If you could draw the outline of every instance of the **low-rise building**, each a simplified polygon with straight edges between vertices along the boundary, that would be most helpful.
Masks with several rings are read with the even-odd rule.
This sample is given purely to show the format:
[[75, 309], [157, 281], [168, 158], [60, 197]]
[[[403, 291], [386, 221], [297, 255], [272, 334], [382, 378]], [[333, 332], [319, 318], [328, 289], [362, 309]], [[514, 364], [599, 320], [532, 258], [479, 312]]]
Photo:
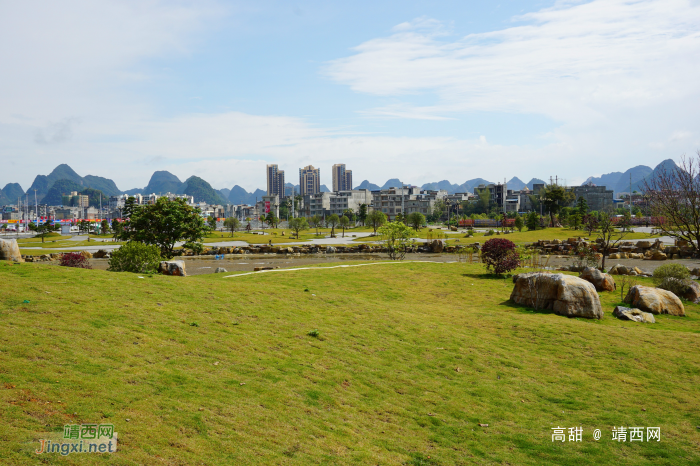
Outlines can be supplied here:
[[573, 206], [580, 196], [586, 200], [589, 210], [596, 211], [604, 211], [614, 209], [614, 191], [606, 188], [606, 186], [600, 186], [585, 185], [568, 188], [576, 195]]

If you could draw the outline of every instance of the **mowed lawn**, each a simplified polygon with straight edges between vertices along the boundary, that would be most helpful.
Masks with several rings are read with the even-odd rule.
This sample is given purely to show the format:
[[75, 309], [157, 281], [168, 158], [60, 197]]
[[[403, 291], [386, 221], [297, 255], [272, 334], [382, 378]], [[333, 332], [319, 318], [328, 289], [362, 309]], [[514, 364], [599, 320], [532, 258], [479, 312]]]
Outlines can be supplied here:
[[[603, 293], [605, 316], [601, 321], [567, 318], [509, 303], [513, 282], [484, 275], [481, 265], [404, 262], [253, 274], [226, 278], [228, 273], [189, 277], [144, 276], [34, 264], [0, 263], [0, 463], [16, 465], [52, 464], [185, 465], [313, 464], [402, 465], [503, 464], [519, 465], [648, 464], [663, 465], [698, 464], [700, 457], [700, 306], [686, 303], [687, 317], [657, 316], [657, 325], [621, 322], [610, 315], [620, 293]], [[46, 432], [62, 432], [65, 424], [112, 423], [119, 434], [119, 450], [113, 454], [34, 454]], [[613, 442], [612, 426], [660, 427], [660, 442]], [[552, 442], [552, 427], [583, 427], [582, 442]], [[602, 430], [601, 440], [592, 439], [595, 428]]]

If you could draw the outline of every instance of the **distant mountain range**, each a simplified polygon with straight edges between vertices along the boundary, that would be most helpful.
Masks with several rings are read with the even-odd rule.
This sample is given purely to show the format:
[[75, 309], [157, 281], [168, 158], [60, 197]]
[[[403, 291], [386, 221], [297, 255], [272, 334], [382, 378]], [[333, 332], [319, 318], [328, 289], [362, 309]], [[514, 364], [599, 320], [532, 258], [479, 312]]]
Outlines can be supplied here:
[[630, 190], [639, 192], [643, 191], [644, 184], [645, 180], [649, 180], [663, 170], [668, 170], [676, 168], [677, 164], [671, 159], [666, 159], [659, 164], [653, 169], [647, 166], [641, 165], [631, 168], [624, 172], [614, 172], [602, 175], [599, 177], [590, 177], [582, 184], [593, 184], [597, 186], [605, 186], [609, 189], [613, 190], [615, 195], [622, 192], [630, 192]]
[[122, 193], [111, 179], [90, 175], [82, 177], [75, 172], [71, 167], [66, 164], [60, 164], [48, 175], [37, 175], [28, 192], [31, 193], [36, 189], [37, 201], [41, 201], [56, 181], [63, 179], [71, 181], [83, 188], [91, 188], [102, 191], [106, 196], [116, 195]]
[[[603, 175], [599, 177], [590, 177], [582, 184], [593, 184], [597, 186], [605, 186], [609, 189], [612, 189], [616, 194], [619, 192], [629, 192], [630, 184], [634, 185], [639, 182], [652, 173], [652, 168], [642, 165], [633, 167], [624, 172], [614, 172]], [[631, 177], [631, 184], [630, 181], [630, 175]]]
[[[18, 198], [30, 194], [36, 189], [38, 201], [44, 203], [60, 203], [61, 196], [71, 191], [99, 190], [106, 196], [122, 194], [163, 194], [168, 192], [194, 196], [196, 202], [206, 202], [212, 204], [252, 204], [267, 194], [266, 190], [258, 189], [250, 193], [239, 185], [219, 190], [214, 189], [208, 182], [197, 176], [192, 176], [183, 182], [175, 175], [167, 171], [155, 171], [146, 187], [121, 191], [111, 179], [91, 175], [79, 176], [68, 164], [60, 164], [48, 175], [37, 175], [26, 194], [18, 183], [8, 183], [0, 192], [0, 205], [15, 204]], [[676, 167], [674, 160], [666, 159], [653, 169], [647, 166], [641, 165], [629, 169], [624, 172], [614, 172], [595, 177], [589, 177], [583, 184], [603, 185], [617, 193], [630, 191], [630, 175], [633, 191], [641, 191], [645, 180], [652, 176], [660, 170]], [[492, 183], [482, 178], [474, 178], [459, 184], [453, 184], [447, 180], [425, 183], [420, 188], [424, 190], [444, 190], [451, 194], [462, 192], [473, 192], [474, 188]], [[353, 189], [367, 189], [373, 191], [411, 184], [392, 177], [381, 186], [365, 180]], [[546, 183], [542, 180], [534, 177], [526, 184], [516, 176], [507, 181], [508, 189], [521, 190], [526, 187], [532, 190], [533, 184]], [[288, 183], [284, 186], [288, 192], [299, 192], [299, 185]], [[327, 185], [321, 185], [321, 192], [329, 192]]]

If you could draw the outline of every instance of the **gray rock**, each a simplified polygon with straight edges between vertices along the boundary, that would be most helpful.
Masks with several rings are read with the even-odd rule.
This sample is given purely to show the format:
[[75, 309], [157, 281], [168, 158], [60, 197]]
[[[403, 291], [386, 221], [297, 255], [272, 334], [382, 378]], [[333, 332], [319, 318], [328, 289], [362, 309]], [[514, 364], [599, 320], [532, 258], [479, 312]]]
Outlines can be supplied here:
[[332, 246], [327, 246], [326, 249], [326, 253], [328, 254], [332, 254], [336, 253], [336, 248], [335, 248]]
[[215, 271], [215, 273], [226, 273], [228, 272], [227, 269], [226, 269], [222, 267], [217, 267]]
[[617, 306], [613, 312], [613, 316], [614, 316], [621, 320], [628, 320], [637, 322], [650, 323], [655, 323], [655, 318], [651, 313], [645, 312], [635, 308], [630, 308], [621, 306]]
[[645, 312], [649, 312], [653, 314], [666, 314], [678, 316], [685, 316], [684, 306], [680, 300], [674, 293], [662, 289], [636, 285], [631, 288], [623, 301], [629, 303]]
[[186, 276], [185, 262], [180, 260], [176, 260], [174, 261], [161, 261], [159, 267], [159, 272], [165, 275], [180, 276]]
[[540, 309], [548, 309], [557, 314], [572, 317], [578, 317], [600, 319], [603, 315], [599, 297], [594, 286], [587, 281], [570, 275], [541, 273], [524, 273], [512, 277], [515, 284], [510, 299], [516, 303]]
[[608, 274], [604, 273], [597, 269], [592, 267], [584, 269], [580, 275], [580, 278], [585, 280], [593, 284], [597, 291], [615, 291], [615, 282], [612, 276]]
[[18, 244], [16, 239], [0, 239], [0, 260], [6, 260], [18, 262], [24, 262], [21, 255]]

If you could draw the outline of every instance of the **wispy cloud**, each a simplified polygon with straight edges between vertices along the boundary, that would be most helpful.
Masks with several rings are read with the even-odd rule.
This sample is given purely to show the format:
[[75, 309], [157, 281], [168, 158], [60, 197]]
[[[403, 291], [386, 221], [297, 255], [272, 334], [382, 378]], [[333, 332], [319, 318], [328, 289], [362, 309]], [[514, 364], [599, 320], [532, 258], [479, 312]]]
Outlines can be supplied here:
[[69, 117], [58, 122], [49, 124], [44, 128], [39, 128], [35, 130], [34, 141], [38, 144], [60, 143], [68, 141], [73, 137], [73, 126], [81, 121], [80, 119], [75, 117]]
[[[429, 92], [438, 96], [430, 111], [395, 112], [395, 116], [412, 118], [422, 113], [431, 118], [440, 113], [444, 115], [473, 110], [541, 114], [562, 121], [588, 123], [602, 119], [610, 108], [643, 108], [681, 99], [698, 93], [697, 83], [700, 76], [700, 61], [690, 58], [700, 56], [700, 4], [686, 0], [597, 0], [587, 3], [561, 2], [553, 7], [514, 18], [519, 25], [492, 32], [473, 34], [452, 41], [433, 33], [442, 31], [441, 23], [422, 18], [415, 22], [400, 24], [391, 36], [370, 40], [354, 48], [354, 55], [329, 62], [324, 72], [336, 81], [349, 85], [354, 91], [382, 96], [405, 96]], [[386, 115], [386, 108], [378, 108], [375, 113]]]

